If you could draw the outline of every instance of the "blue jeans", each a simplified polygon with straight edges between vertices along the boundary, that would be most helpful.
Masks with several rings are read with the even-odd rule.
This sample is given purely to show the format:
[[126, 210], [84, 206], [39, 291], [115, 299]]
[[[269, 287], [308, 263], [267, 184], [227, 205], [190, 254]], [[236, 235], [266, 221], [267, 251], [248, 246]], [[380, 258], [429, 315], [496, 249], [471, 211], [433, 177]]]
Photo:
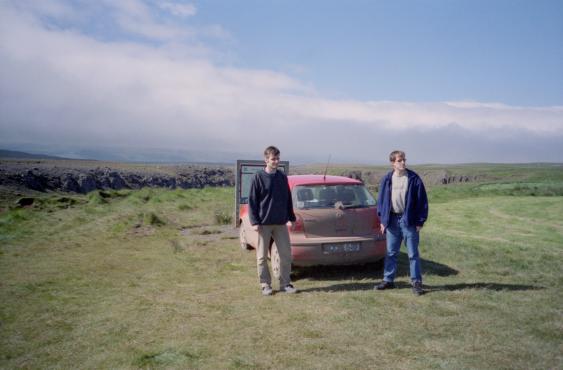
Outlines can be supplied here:
[[405, 240], [409, 259], [411, 281], [418, 281], [422, 282], [420, 260], [418, 248], [419, 242], [419, 234], [416, 230], [416, 226], [408, 226], [401, 215], [391, 214], [389, 223], [386, 229], [387, 249], [384, 265], [384, 281], [393, 282], [394, 280], [397, 268], [397, 260], [403, 239]]

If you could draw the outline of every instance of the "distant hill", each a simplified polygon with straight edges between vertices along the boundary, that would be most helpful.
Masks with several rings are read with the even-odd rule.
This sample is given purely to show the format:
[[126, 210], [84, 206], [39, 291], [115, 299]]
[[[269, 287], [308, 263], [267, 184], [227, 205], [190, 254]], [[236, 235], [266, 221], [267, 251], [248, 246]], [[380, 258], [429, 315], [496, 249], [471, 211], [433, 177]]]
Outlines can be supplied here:
[[0, 158], [7, 158], [30, 159], [66, 159], [66, 158], [48, 155], [42, 154], [33, 154], [24, 152], [7, 150], [0, 149]]

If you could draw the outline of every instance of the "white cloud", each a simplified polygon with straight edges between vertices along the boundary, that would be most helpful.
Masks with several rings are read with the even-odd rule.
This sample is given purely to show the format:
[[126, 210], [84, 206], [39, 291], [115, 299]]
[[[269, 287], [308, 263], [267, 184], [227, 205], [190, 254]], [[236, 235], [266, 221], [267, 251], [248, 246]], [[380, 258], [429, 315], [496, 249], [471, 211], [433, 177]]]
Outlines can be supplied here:
[[58, 18], [58, 19], [75, 17], [77, 15], [73, 7], [61, 0], [44, 0], [40, 1], [32, 0], [3, 0], [6, 2], [5, 6], [9, 5], [28, 13], [36, 15]]
[[158, 2], [158, 5], [163, 9], [167, 11], [176, 16], [185, 17], [189, 17], [195, 15], [197, 11], [196, 7], [192, 4], [188, 4], [178, 3], [167, 1], [162, 2]]
[[[103, 0], [105, 4], [111, 11], [119, 26], [125, 31], [152, 39], [159, 40], [171, 40], [191, 37], [194, 35], [194, 31], [186, 27], [181, 26], [172, 22], [164, 22], [156, 20], [149, 6], [141, 0], [122, 0], [118, 1], [108, 0]], [[164, 3], [171, 5], [171, 3]]]
[[[358, 144], [384, 139], [394, 148], [418, 135], [428, 141], [446, 134], [468, 135], [474, 140], [495, 138], [509, 142], [514, 137], [561, 138], [563, 131], [563, 107], [517, 107], [498, 103], [468, 102], [429, 102], [365, 101], [328, 99], [305, 83], [283, 74], [270, 71], [220, 67], [205, 58], [179, 54], [167, 47], [125, 42], [102, 42], [77, 31], [48, 28], [19, 8], [0, 5], [0, 124], [2, 142], [37, 142], [59, 144], [103, 143], [109, 145], [233, 150], [260, 151], [264, 145], [275, 142], [288, 149], [305, 153], [322, 152], [330, 147], [346, 156], [358, 150]], [[189, 32], [156, 20], [145, 3], [135, 0], [114, 2], [107, 0], [106, 5], [114, 9], [112, 14], [121, 26], [133, 32], [159, 39], [171, 40], [186, 36]], [[48, 13], [66, 17], [72, 12], [52, 0]], [[198, 39], [182, 46], [188, 49], [198, 45]], [[442, 155], [436, 147], [435, 156]]]
[[[231, 40], [231, 35], [219, 25], [209, 25], [201, 27], [193, 27], [185, 23], [172, 18], [163, 19], [156, 16], [155, 9], [150, 8], [149, 4], [141, 0], [122, 0], [118, 1], [108, 0], [102, 0], [108, 8], [120, 28], [132, 34], [163, 42], [184, 41], [189, 40], [193, 42], [199, 37], [207, 37], [222, 40]], [[154, 5], [177, 17], [184, 18], [193, 16], [198, 12], [193, 4], [183, 4], [167, 1], [163, 2], [157, 0]]]

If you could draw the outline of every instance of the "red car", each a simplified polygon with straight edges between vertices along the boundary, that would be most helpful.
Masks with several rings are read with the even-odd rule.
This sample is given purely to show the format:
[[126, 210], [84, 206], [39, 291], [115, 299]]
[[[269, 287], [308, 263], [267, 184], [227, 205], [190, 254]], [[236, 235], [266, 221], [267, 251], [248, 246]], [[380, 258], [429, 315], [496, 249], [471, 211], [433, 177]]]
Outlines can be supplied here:
[[[305, 175], [288, 176], [297, 221], [289, 228], [293, 261], [293, 266], [330, 265], [343, 265], [365, 263], [378, 261], [385, 256], [386, 248], [385, 237], [380, 231], [380, 223], [377, 213], [375, 200], [361, 181], [341, 176]], [[251, 227], [248, 215], [248, 206], [245, 195], [241, 195], [239, 201], [240, 244], [243, 249], [257, 248], [258, 235]], [[271, 248], [272, 265], [275, 275], [278, 257], [276, 248]]]

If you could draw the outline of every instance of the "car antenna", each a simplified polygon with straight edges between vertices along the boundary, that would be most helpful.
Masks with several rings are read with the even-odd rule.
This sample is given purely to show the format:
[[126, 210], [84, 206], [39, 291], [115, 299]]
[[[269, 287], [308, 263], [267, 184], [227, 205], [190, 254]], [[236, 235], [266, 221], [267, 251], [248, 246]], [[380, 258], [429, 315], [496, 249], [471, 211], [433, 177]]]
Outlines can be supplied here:
[[326, 181], [326, 175], [330, 161], [331, 157], [331, 155], [330, 153], [327, 161], [327, 165], [326, 165], [323, 177], [323, 181]]

